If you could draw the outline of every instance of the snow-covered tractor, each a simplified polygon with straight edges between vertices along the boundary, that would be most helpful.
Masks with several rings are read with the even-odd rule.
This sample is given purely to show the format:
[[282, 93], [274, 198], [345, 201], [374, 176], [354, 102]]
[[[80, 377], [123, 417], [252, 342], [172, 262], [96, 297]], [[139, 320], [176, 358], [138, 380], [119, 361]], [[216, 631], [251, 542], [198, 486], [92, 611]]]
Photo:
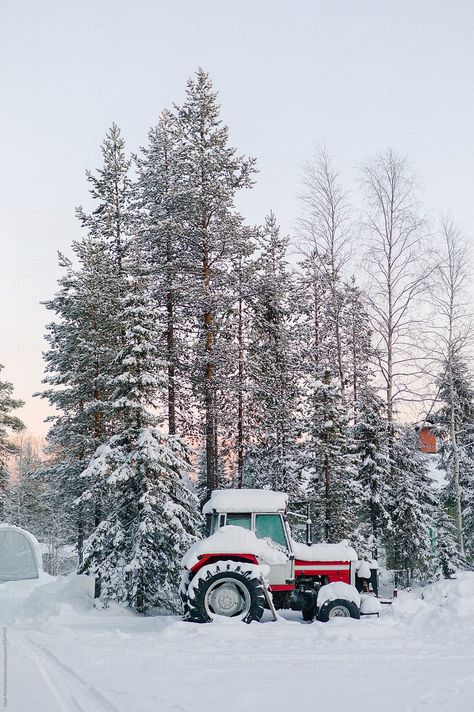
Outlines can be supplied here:
[[202, 511], [207, 516], [209, 536], [193, 545], [184, 557], [181, 591], [185, 619], [199, 623], [209, 622], [218, 616], [241, 618], [244, 622], [259, 621], [266, 607], [275, 615], [275, 609], [288, 609], [302, 611], [303, 619], [325, 621], [337, 617], [349, 617], [358, 619], [360, 615], [378, 613], [380, 607], [377, 598], [377, 565], [375, 561], [359, 560], [355, 550], [345, 542], [338, 544], [311, 544], [311, 524], [307, 519], [307, 544], [299, 543], [292, 539], [287, 518], [288, 497], [285, 493], [262, 490], [215, 490]]

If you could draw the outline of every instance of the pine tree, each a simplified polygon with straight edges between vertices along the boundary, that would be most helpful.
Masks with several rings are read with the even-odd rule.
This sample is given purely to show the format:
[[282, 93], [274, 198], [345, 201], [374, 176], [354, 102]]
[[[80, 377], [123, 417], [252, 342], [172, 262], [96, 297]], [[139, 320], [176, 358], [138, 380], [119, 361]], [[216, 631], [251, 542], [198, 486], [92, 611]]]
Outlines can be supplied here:
[[360, 506], [361, 493], [357, 478], [356, 457], [354, 453], [354, 444], [351, 439], [349, 418], [342, 397], [339, 381], [335, 381], [330, 369], [324, 369], [320, 378], [312, 382], [307, 400], [306, 423], [302, 464], [308, 484], [307, 489], [313, 511], [316, 515], [317, 521], [321, 522], [320, 535], [325, 541], [333, 542], [353, 537], [357, 523], [357, 513]]
[[166, 368], [166, 393], [168, 430], [170, 434], [194, 434], [194, 424], [191, 418], [194, 409], [190, 406], [189, 352], [189, 340], [183, 314], [186, 299], [184, 286], [187, 275], [187, 251], [185, 243], [186, 225], [186, 214], [184, 210], [186, 203], [185, 178], [180, 172], [181, 163], [178, 159], [179, 133], [176, 116], [164, 110], [156, 127], [151, 128], [148, 134], [148, 145], [141, 149], [141, 156], [137, 160], [139, 174], [137, 187], [138, 203], [142, 211], [139, 233], [149, 260], [154, 286], [152, 296], [154, 301], [156, 318], [160, 320], [160, 326], [163, 336], [159, 341]]
[[219, 356], [218, 329], [220, 316], [228, 309], [228, 294], [222, 288], [232, 267], [231, 258], [235, 254], [234, 241], [240, 222], [234, 211], [234, 197], [239, 189], [251, 186], [255, 160], [237, 156], [235, 149], [229, 145], [228, 128], [222, 124], [217, 98], [208, 75], [200, 68], [195, 78], [188, 81], [185, 103], [177, 110], [179, 141], [177, 151], [180, 175], [185, 177], [183, 188], [185, 193], [187, 273], [189, 277], [188, 315], [195, 320], [198, 337], [195, 390], [199, 399], [198, 410], [203, 413], [203, 430], [206, 452], [207, 494], [217, 486], [218, 468], [217, 448], [218, 444], [217, 424], [218, 420], [216, 394], [219, 384], [215, 382]]
[[42, 468], [43, 458], [39, 443], [34, 437], [22, 435], [18, 440], [16, 452], [12, 467], [13, 475], [13, 481], [10, 486], [9, 499], [9, 521], [14, 524], [30, 531], [36, 536], [40, 538], [42, 521], [42, 500], [43, 488], [40, 479], [35, 475]]
[[45, 305], [55, 314], [56, 320], [47, 327], [49, 348], [45, 355], [47, 388], [42, 394], [56, 409], [58, 414], [52, 417], [53, 425], [48, 435], [48, 447], [54, 457], [44, 473], [59, 494], [58, 504], [76, 520], [78, 553], [81, 560], [83, 542], [90, 530], [92, 515], [97, 525], [102, 516], [100, 499], [93, 502], [94, 514], [90, 503], [80, 499], [85, 486], [80, 474], [95, 450], [116, 429], [113, 410], [108, 406], [110, 380], [118, 350], [122, 347], [123, 331], [119, 316], [119, 307], [124, 281], [124, 264], [131, 240], [131, 232], [135, 224], [134, 196], [129, 175], [130, 161], [125, 154], [124, 141], [115, 123], [107, 134], [102, 146], [103, 165], [95, 173], [87, 172], [95, 207], [89, 215], [80, 207], [76, 213], [88, 235], [73, 244], [74, 262], [60, 254], [59, 261], [64, 273], [60, 280], [58, 294]]
[[391, 472], [387, 442], [387, 424], [384, 414], [384, 404], [382, 400], [377, 394], [375, 388], [367, 384], [363, 389], [358, 391], [358, 395], [355, 424], [352, 429], [354, 441], [354, 452], [357, 457], [358, 480], [362, 490], [362, 505], [360, 515], [366, 542], [370, 541], [373, 549], [372, 556], [377, 559], [379, 543], [391, 524], [389, 510], [391, 495], [391, 485], [390, 476]]
[[160, 371], [156, 341], [156, 330], [147, 277], [143, 269], [143, 262], [137, 254], [132, 264], [127, 265], [128, 274], [120, 318], [124, 331], [123, 348], [117, 355], [114, 375], [111, 381], [111, 404], [122, 427], [118, 434], [114, 435], [98, 448], [83, 476], [90, 482], [90, 490], [84, 497], [100, 495], [106, 514], [93, 533], [88, 543], [82, 570], [96, 575], [101, 580], [100, 593], [102, 601], [117, 600], [144, 612], [154, 607], [173, 612], [178, 610], [178, 575], [180, 558], [193, 540], [193, 535], [198, 526], [195, 500], [185, 482], [189, 458], [187, 446], [176, 436], [163, 434], [156, 426], [155, 399], [158, 388], [157, 375]]
[[249, 373], [251, 433], [244, 470], [245, 482], [253, 486], [285, 491], [297, 499], [299, 490], [296, 458], [298, 434], [297, 419], [297, 365], [293, 345], [293, 329], [295, 324], [291, 303], [292, 281], [286, 260], [287, 238], [282, 238], [275, 217], [272, 212], [267, 218], [260, 238], [260, 254], [255, 267], [252, 326], [250, 336], [248, 369]]
[[375, 358], [372, 346], [372, 334], [369, 317], [366, 306], [366, 300], [362, 291], [357, 285], [353, 276], [349, 284], [344, 285], [343, 306], [343, 313], [341, 317], [341, 331], [343, 335], [345, 371], [347, 375], [347, 385], [351, 393], [353, 416], [357, 420], [358, 402], [362, 392], [367, 389], [372, 376], [371, 372]]
[[435, 558], [439, 574], [446, 578], [451, 578], [456, 570], [465, 566], [465, 562], [459, 553], [459, 547], [456, 528], [454, 520], [452, 516], [447, 509], [447, 505], [442, 498], [436, 509], [434, 520], [434, 528], [436, 535]]
[[434, 512], [437, 502], [433, 489], [433, 483], [428, 474], [426, 457], [420, 452], [416, 433], [412, 427], [407, 426], [399, 429], [394, 443], [392, 469], [395, 479], [392, 492], [390, 511], [392, 526], [387, 538], [387, 548], [391, 565], [397, 571], [405, 571], [409, 585], [415, 573], [428, 571], [433, 557], [433, 548], [430, 534], [432, 529]]
[[320, 373], [322, 369], [331, 365], [329, 355], [330, 330], [328, 328], [327, 308], [329, 291], [327, 277], [322, 270], [318, 253], [313, 249], [300, 264], [295, 283], [295, 298], [298, 311], [298, 319], [299, 343], [298, 350], [300, 363], [299, 367], [302, 375]]
[[89, 238], [73, 244], [73, 252], [79, 264], [77, 270], [71, 261], [60, 254], [60, 265], [65, 272], [59, 281], [59, 290], [55, 297], [45, 304], [55, 314], [56, 320], [48, 325], [46, 338], [49, 348], [44, 356], [46, 363], [46, 390], [41, 393], [57, 410], [50, 419], [53, 423], [47, 437], [47, 448], [51, 458], [42, 475], [57, 494], [57, 507], [69, 513], [71, 525], [75, 522], [78, 553], [81, 560], [84, 539], [90, 530], [92, 514], [89, 503], [74, 504], [86, 487], [80, 476], [90, 457], [112, 428], [111, 414], [107, 404], [109, 394], [108, 383], [116, 346], [114, 315], [116, 302], [110, 288], [115, 272], [108, 250], [103, 243]]
[[[13, 385], [9, 382], [0, 380], [0, 520], [2, 520], [5, 516], [7, 494], [9, 483], [8, 461], [12, 454], [16, 452], [17, 448], [11, 439], [11, 434], [20, 432], [24, 427], [22, 421], [16, 416], [12, 415], [11, 411], [15, 410], [23, 405], [23, 401], [13, 398]], [[0, 372], [3, 370], [4, 366], [0, 364]]]

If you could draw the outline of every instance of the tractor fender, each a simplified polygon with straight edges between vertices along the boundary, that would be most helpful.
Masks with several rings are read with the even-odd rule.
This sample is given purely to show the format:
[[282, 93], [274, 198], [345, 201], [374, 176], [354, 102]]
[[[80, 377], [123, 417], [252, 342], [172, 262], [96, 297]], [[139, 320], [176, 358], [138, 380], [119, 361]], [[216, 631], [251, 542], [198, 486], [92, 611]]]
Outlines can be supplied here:
[[230, 561], [253, 564], [259, 566], [260, 563], [254, 554], [236, 553], [231, 554], [221, 553], [214, 553], [210, 554], [207, 554], [200, 556], [198, 561], [190, 570], [194, 576], [204, 566], [215, 563], [218, 561]]

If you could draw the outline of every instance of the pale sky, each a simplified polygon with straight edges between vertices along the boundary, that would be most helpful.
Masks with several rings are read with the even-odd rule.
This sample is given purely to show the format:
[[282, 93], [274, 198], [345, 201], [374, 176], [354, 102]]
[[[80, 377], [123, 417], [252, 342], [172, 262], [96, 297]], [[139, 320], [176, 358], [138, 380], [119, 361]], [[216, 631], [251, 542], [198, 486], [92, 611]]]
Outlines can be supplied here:
[[44, 326], [50, 315], [39, 302], [53, 296], [58, 275], [56, 250], [68, 252], [71, 241], [81, 235], [73, 209], [88, 200], [84, 170], [98, 166], [100, 142], [113, 120], [121, 126], [130, 149], [136, 151], [162, 109], [182, 100], [187, 79], [200, 65], [212, 75], [233, 142], [241, 152], [257, 156], [259, 173], [256, 187], [239, 198], [239, 207], [251, 222], [260, 222], [273, 207], [285, 231], [291, 233], [297, 217], [300, 169], [318, 142], [327, 146], [350, 177], [364, 158], [389, 146], [406, 154], [424, 186], [423, 199], [428, 211], [450, 211], [469, 235], [474, 231], [474, 4], [469, 0], [368, 1], [360, 0], [80, 0], [1, 0], [0, 5], [0, 243], [0, 363], [6, 364], [3, 376], [14, 382], [17, 395], [27, 402], [20, 414], [33, 434], [46, 434], [47, 403], [31, 397], [41, 387]]

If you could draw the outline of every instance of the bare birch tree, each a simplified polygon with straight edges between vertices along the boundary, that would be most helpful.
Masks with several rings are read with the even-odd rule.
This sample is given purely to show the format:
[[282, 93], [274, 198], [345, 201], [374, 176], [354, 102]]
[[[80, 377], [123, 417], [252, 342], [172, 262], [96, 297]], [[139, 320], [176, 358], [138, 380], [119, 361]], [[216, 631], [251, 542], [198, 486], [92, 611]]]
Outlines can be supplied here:
[[468, 247], [462, 234], [451, 218], [444, 217], [441, 221], [439, 233], [439, 243], [430, 291], [433, 305], [433, 318], [429, 336], [434, 359], [440, 363], [444, 372], [445, 391], [448, 397], [447, 408], [449, 437], [452, 455], [452, 472], [455, 502], [455, 515], [460, 553], [464, 556], [462, 489], [460, 482], [460, 462], [459, 427], [457, 415], [457, 396], [455, 388], [455, 361], [465, 351], [467, 342], [473, 331], [471, 312], [472, 308], [468, 295], [468, 287], [470, 275], [470, 263]]
[[328, 286], [331, 296], [328, 316], [332, 324], [335, 347], [334, 357], [338, 379], [343, 393], [346, 379], [343, 358], [342, 316], [343, 306], [339, 287], [342, 277], [342, 271], [350, 256], [352, 229], [347, 195], [342, 186], [339, 175], [332, 158], [324, 148], [320, 148], [312, 161], [307, 162], [304, 168], [303, 182], [305, 191], [301, 198], [303, 206], [303, 215], [300, 221], [300, 232], [304, 243], [302, 250], [314, 265], [312, 270], [317, 282], [320, 276]]
[[388, 150], [368, 162], [363, 169], [362, 182], [367, 206], [363, 220], [363, 230], [368, 240], [368, 250], [366, 264], [370, 278], [369, 299], [378, 365], [385, 395], [386, 411], [390, 433], [393, 433], [393, 423], [396, 406], [405, 400], [413, 401], [413, 393], [419, 382], [420, 367], [417, 358], [419, 351], [416, 344], [416, 326], [423, 322], [422, 315], [417, 310], [419, 299], [427, 287], [427, 278], [431, 269], [427, 266], [425, 239], [425, 219], [420, 216], [415, 180], [404, 158]]

